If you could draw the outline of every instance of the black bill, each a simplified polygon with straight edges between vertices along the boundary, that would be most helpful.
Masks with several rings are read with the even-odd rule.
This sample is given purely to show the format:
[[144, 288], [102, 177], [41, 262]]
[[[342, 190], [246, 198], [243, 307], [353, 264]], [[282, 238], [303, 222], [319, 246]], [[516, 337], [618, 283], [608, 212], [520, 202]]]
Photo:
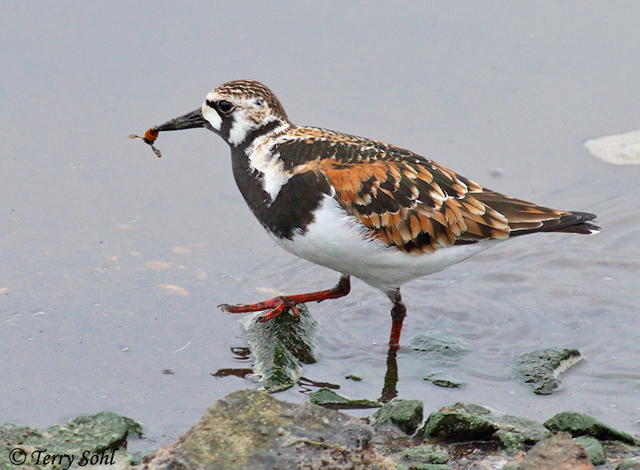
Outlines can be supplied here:
[[205, 127], [206, 121], [203, 116], [200, 108], [179, 117], [170, 120], [161, 125], [156, 127], [157, 131], [171, 131]]
[[129, 135], [129, 138], [136, 139], [141, 139], [151, 147], [156, 157], [161, 158], [161, 152], [153, 145], [161, 131], [170, 131], [206, 127], [207, 122], [202, 115], [201, 109], [198, 109], [184, 115], [170, 120], [159, 126], [148, 129], [143, 137], [136, 135]]

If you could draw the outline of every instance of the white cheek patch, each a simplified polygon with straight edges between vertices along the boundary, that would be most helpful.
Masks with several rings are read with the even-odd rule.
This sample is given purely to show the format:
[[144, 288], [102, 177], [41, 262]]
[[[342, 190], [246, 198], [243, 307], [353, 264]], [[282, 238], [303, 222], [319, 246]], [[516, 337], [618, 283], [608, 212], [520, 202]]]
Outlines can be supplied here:
[[208, 106], [205, 103], [202, 107], [202, 114], [205, 120], [209, 122], [214, 130], [221, 131], [222, 121], [219, 115], [215, 110]]

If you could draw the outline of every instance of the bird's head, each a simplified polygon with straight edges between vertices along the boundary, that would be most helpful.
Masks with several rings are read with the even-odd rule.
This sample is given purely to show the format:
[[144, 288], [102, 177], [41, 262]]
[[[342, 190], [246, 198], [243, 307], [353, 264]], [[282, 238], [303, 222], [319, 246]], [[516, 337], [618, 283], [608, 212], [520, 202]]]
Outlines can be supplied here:
[[291, 124], [279, 100], [269, 88], [259, 82], [250, 80], [236, 80], [221, 85], [208, 94], [201, 108], [192, 112], [166, 122], [156, 128], [158, 132], [203, 127], [207, 128], [218, 134], [231, 146], [238, 146], [251, 136], [252, 132], [268, 125], [272, 126], [284, 124]]

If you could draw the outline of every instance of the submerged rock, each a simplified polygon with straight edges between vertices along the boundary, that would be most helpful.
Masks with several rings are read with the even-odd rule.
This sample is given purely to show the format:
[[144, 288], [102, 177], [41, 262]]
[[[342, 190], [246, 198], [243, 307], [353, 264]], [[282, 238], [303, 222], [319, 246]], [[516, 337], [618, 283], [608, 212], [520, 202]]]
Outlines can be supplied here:
[[526, 444], [532, 444], [549, 435], [549, 431], [540, 424], [534, 421], [510, 415], [498, 415], [493, 413], [488, 409], [478, 405], [458, 403], [450, 407], [446, 407], [437, 412], [431, 413], [421, 430], [428, 441], [437, 440], [449, 442], [495, 441], [511, 455], [524, 449]]
[[458, 369], [463, 358], [470, 350], [462, 339], [436, 332], [427, 332], [418, 334], [411, 339], [409, 343], [409, 348], [416, 352], [420, 359], [420, 363], [417, 367], [417, 371], [424, 379], [440, 387], [453, 388], [458, 388], [464, 385], [464, 381], [456, 376], [455, 370]]
[[581, 354], [575, 349], [557, 349], [553, 348], [533, 351], [521, 355], [516, 362], [515, 370], [517, 375], [526, 384], [533, 388], [533, 393], [543, 395], [550, 394], [561, 389], [561, 383], [557, 377], [564, 371], [581, 360]]
[[205, 414], [201, 421], [195, 425], [174, 444], [159, 450], [150, 456], [140, 465], [134, 468], [138, 470], [157, 469], [199, 469], [244, 470], [272, 468], [286, 469], [303, 468], [309, 470], [329, 468], [334, 469], [390, 470], [397, 468], [391, 459], [378, 455], [371, 447], [372, 428], [362, 420], [312, 404], [300, 405], [283, 402], [264, 392], [251, 390], [242, 390], [233, 393], [215, 403]]
[[309, 395], [309, 402], [318, 405], [332, 409], [357, 409], [378, 408], [383, 405], [379, 402], [366, 399], [350, 399], [339, 394], [328, 388], [323, 387]]
[[448, 363], [455, 362], [468, 353], [469, 349], [461, 339], [436, 332], [428, 332], [418, 334], [411, 339], [409, 347], [415, 351], [425, 353], [425, 356]]
[[374, 428], [380, 428], [386, 425], [391, 424], [395, 425], [408, 435], [413, 435], [418, 426], [422, 421], [423, 417], [423, 402], [419, 400], [413, 400], [395, 399], [384, 405], [371, 416]]
[[433, 374], [429, 374], [423, 379], [440, 387], [447, 388], [459, 388], [465, 385], [465, 382], [455, 377], [447, 375]]

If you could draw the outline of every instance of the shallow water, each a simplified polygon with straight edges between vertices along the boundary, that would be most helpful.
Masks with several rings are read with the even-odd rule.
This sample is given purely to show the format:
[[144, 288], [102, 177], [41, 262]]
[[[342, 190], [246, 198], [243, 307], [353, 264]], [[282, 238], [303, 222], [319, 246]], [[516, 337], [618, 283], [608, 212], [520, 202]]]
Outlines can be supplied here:
[[[470, 350], [456, 372], [467, 384], [461, 389], [443, 389], [423, 380], [418, 355], [403, 346], [397, 354], [398, 397], [423, 399], [427, 411], [458, 401], [474, 402], [542, 421], [565, 409], [582, 411], [629, 432], [640, 434], [640, 273], [640, 166], [613, 167], [589, 155], [582, 145], [587, 139], [638, 129], [640, 6], [629, 2], [544, 2], [529, 6], [503, 2], [402, 6], [327, 3], [313, 8], [291, 2], [280, 8], [254, 5], [192, 6], [145, 4], [123, 7], [69, 1], [46, 8], [23, 2], [5, 2], [0, 17], [3, 56], [0, 122], [1, 157], [0, 186], [0, 349], [0, 418], [35, 427], [61, 423], [83, 412], [118, 411], [145, 423], [149, 447], [165, 444], [189, 428], [215, 400], [239, 388], [256, 386], [245, 378], [211, 376], [219, 369], [249, 367], [231, 349], [247, 346], [237, 317], [221, 314], [217, 304], [263, 300], [277, 292], [302, 292], [334, 286], [339, 275], [295, 258], [275, 247], [245, 206], [231, 177], [228, 149], [218, 137], [202, 130], [162, 135], [158, 142], [164, 157], [158, 161], [148, 147], [125, 137], [198, 107], [209, 90], [232, 78], [257, 78], [273, 88], [295, 123], [322, 126], [387, 141], [415, 150], [495, 190], [554, 207], [597, 213], [603, 232], [593, 236], [542, 234], [513, 239], [446, 271], [405, 285], [402, 293], [409, 312], [402, 336], [405, 344], [420, 331], [436, 331], [462, 339]], [[345, 396], [380, 398], [386, 371], [390, 305], [384, 295], [356, 280], [349, 297], [309, 306], [321, 326], [319, 362], [303, 370], [309, 380], [338, 384]], [[510, 367], [521, 352], [548, 347], [578, 348], [585, 359], [562, 376], [563, 391], [550, 396], [535, 396], [512, 378]], [[301, 387], [277, 395], [285, 400], [304, 401]], [[363, 377], [360, 383], [343, 378], [349, 373]]]

